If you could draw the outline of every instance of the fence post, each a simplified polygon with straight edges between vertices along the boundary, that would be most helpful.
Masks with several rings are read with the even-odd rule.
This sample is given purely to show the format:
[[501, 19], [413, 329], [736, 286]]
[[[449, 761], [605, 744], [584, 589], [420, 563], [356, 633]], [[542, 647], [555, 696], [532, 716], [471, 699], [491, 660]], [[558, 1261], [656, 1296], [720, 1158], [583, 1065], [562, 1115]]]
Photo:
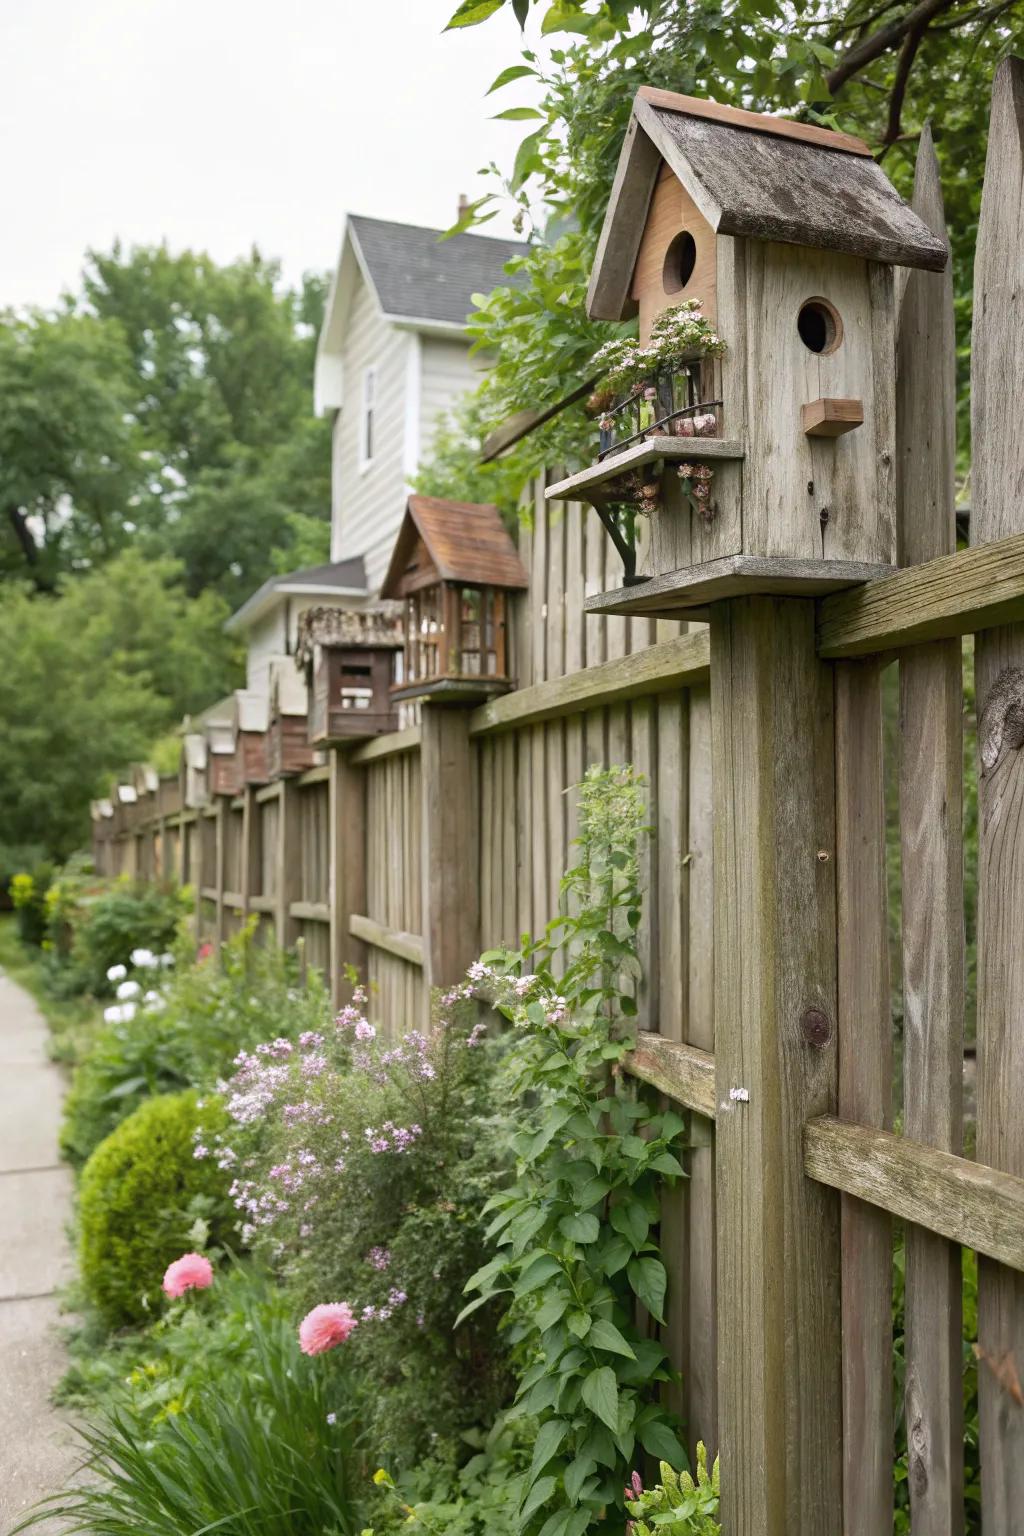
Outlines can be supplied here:
[[215, 868], [214, 877], [215, 899], [215, 941], [218, 947], [225, 941], [225, 908], [224, 901], [226, 818], [230, 811], [230, 805], [226, 796], [218, 795], [216, 803], [215, 828]]
[[456, 983], [479, 952], [479, 842], [476, 754], [469, 732], [469, 716], [467, 710], [423, 703], [421, 732], [423, 929], [424, 949], [424, 978], [427, 989]]
[[349, 921], [353, 914], [366, 915], [366, 771], [352, 763], [349, 750], [334, 748], [329, 751], [329, 891], [330, 933], [330, 980], [332, 1004], [337, 1008], [342, 1003], [345, 967], [352, 966], [366, 979], [367, 953], [366, 944], [349, 932]]
[[719, 1419], [724, 1529], [732, 1536], [840, 1536], [842, 1529], [842, 1446], [839, 1197], [803, 1176], [802, 1126], [812, 1116], [835, 1112], [837, 1095], [834, 726], [831, 670], [815, 656], [813, 602], [752, 596], [725, 602], [711, 610], [712, 751], [714, 795], [715, 1023], [717, 1143]]
[[291, 903], [301, 898], [302, 886], [301, 837], [299, 796], [301, 792], [295, 778], [283, 778], [280, 782], [279, 814], [277, 827], [278, 841], [276, 852], [277, 884], [276, 936], [279, 947], [284, 949], [292, 947], [299, 935], [299, 922], [291, 915]]
[[244, 926], [251, 914], [251, 903], [260, 856], [260, 825], [259, 808], [256, 801], [255, 785], [247, 784], [244, 789], [241, 836], [241, 920]]

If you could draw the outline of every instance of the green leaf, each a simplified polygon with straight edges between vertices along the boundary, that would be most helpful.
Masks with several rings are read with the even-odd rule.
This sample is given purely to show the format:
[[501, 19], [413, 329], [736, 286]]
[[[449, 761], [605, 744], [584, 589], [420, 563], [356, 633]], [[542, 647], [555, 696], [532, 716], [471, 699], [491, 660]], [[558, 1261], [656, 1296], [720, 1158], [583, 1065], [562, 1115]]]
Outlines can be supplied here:
[[631, 1359], [636, 1359], [634, 1350], [616, 1326], [606, 1319], [597, 1318], [593, 1321], [588, 1338], [590, 1346], [625, 1356]]
[[647, 1239], [650, 1226], [650, 1222], [643, 1208], [635, 1198], [627, 1198], [611, 1208], [610, 1219], [612, 1227], [630, 1243], [635, 1251], [639, 1250]]
[[566, 1421], [557, 1418], [548, 1420], [540, 1426], [535, 1443], [531, 1464], [527, 1477], [527, 1486], [531, 1486], [561, 1446], [570, 1427]]
[[568, 1292], [560, 1291], [547, 1297], [544, 1301], [534, 1320], [534, 1324], [540, 1332], [544, 1332], [562, 1317], [570, 1303], [570, 1296]]
[[592, 1456], [585, 1451], [578, 1454], [566, 1469], [563, 1478], [564, 1486], [566, 1494], [572, 1504], [577, 1504], [580, 1492], [584, 1483], [596, 1467], [596, 1462]]
[[583, 1401], [600, 1420], [615, 1434], [618, 1430], [618, 1396], [615, 1372], [609, 1366], [602, 1366], [591, 1371], [584, 1381], [582, 1389]]
[[677, 1437], [663, 1419], [656, 1419], [639, 1428], [639, 1439], [646, 1452], [659, 1461], [664, 1461], [677, 1470], [683, 1469], [687, 1463], [686, 1455]]
[[507, 1262], [504, 1255], [499, 1255], [477, 1270], [466, 1282], [463, 1288], [463, 1293], [479, 1288], [488, 1281], [502, 1272]]
[[518, 1297], [524, 1296], [533, 1292], [548, 1280], [562, 1272], [560, 1262], [551, 1255], [543, 1255], [532, 1262], [520, 1275], [513, 1287], [514, 1294]]
[[519, 1514], [520, 1523], [525, 1524], [531, 1515], [544, 1504], [554, 1491], [557, 1485], [557, 1479], [553, 1476], [547, 1476], [539, 1479], [533, 1486], [520, 1509]]
[[567, 1317], [567, 1325], [571, 1333], [578, 1339], [584, 1339], [588, 1334], [591, 1327], [591, 1320], [589, 1314], [584, 1310], [578, 1308], [571, 1310]]
[[461, 1310], [456, 1317], [453, 1327], [458, 1327], [460, 1323], [485, 1304], [492, 1299], [494, 1293], [490, 1292], [477, 1297]]
[[[544, 131], [540, 129], [522, 140], [518, 149], [509, 185], [512, 192], [517, 191], [539, 165], [537, 153]], [[543, 1025], [544, 1019], [543, 1010], [537, 1005], [530, 1005], [537, 1008], [539, 1019], [532, 1021]]]
[[533, 119], [543, 119], [543, 114], [535, 108], [522, 106], [509, 108], [493, 116], [491, 120], [500, 121], [523, 121]]
[[627, 1270], [629, 1280], [637, 1297], [657, 1321], [664, 1322], [663, 1309], [667, 1283], [666, 1271], [659, 1260], [649, 1257], [631, 1260]]
[[620, 1272], [626, 1265], [633, 1253], [633, 1246], [621, 1236], [616, 1236], [602, 1248], [600, 1258], [601, 1269], [608, 1276], [612, 1276]]
[[648, 1163], [648, 1169], [669, 1176], [685, 1176], [685, 1172], [678, 1158], [668, 1151], [662, 1151]]
[[481, 24], [502, 7], [504, 0], [463, 0], [445, 27], [444, 31]]
[[579, 1244], [589, 1244], [595, 1242], [600, 1234], [600, 1224], [596, 1216], [589, 1214], [579, 1214], [565, 1217], [559, 1223], [559, 1231], [567, 1238]]

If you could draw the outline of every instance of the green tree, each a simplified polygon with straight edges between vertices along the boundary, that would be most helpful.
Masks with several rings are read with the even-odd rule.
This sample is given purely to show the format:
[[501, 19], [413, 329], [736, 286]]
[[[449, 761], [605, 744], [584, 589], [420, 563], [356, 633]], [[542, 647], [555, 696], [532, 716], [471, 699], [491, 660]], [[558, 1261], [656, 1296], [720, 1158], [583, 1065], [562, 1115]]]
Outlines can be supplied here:
[[0, 609], [0, 776], [0, 843], [37, 843], [56, 856], [64, 856], [87, 838], [89, 800], [106, 788], [110, 773], [144, 757], [151, 739], [240, 681], [233, 650], [221, 629], [228, 608], [212, 591], [191, 600], [183, 590], [181, 566], [171, 560], [146, 561], [138, 550], [128, 550], [98, 571], [65, 580], [55, 595], [41, 594], [26, 583], [8, 583]]
[[[968, 346], [972, 260], [984, 161], [990, 81], [997, 61], [1024, 41], [1024, 7], [1019, 0], [881, 0], [695, 0], [684, 7], [667, 0], [532, 0], [543, 8], [542, 32], [557, 41], [546, 64], [529, 48], [497, 77], [492, 93], [530, 77], [544, 88], [538, 107], [513, 106], [498, 115], [525, 122], [528, 130], [508, 176], [491, 167], [522, 228], [532, 227], [532, 249], [512, 265], [521, 282], [480, 297], [472, 325], [478, 344], [498, 359], [482, 387], [482, 411], [492, 423], [523, 408], [542, 408], [563, 398], [586, 377], [591, 355], [610, 330], [586, 321], [583, 306], [586, 283], [633, 95], [643, 82], [761, 110], [783, 110], [856, 133], [867, 139], [902, 192], [909, 191], [918, 136], [925, 120], [933, 120], [951, 232], [962, 351]], [[533, 437], [531, 468], [578, 454], [589, 433], [581, 407], [556, 417]], [[449, 25], [471, 26], [509, 9], [522, 26], [530, 12], [531, 0], [463, 0]], [[472, 206], [463, 226], [492, 214], [490, 195]]]

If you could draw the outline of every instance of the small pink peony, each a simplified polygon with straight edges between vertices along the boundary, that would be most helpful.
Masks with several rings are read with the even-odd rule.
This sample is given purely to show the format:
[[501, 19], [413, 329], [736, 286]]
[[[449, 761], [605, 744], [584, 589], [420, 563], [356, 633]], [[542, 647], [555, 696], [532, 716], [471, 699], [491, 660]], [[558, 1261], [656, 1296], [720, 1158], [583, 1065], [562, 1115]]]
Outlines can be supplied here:
[[188, 1253], [170, 1264], [167, 1269], [163, 1281], [163, 1290], [169, 1298], [180, 1298], [187, 1290], [209, 1288], [213, 1282], [213, 1271], [211, 1263], [205, 1256], [194, 1253]]
[[312, 1356], [331, 1350], [347, 1340], [357, 1321], [348, 1302], [320, 1304], [312, 1309], [303, 1320], [299, 1329], [300, 1347], [303, 1353]]

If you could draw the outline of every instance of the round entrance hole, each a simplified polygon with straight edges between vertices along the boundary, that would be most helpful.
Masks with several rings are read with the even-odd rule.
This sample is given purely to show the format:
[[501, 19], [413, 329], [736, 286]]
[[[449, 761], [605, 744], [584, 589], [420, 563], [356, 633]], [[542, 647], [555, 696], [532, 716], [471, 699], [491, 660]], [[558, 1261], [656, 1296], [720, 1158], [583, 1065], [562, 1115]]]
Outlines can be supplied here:
[[806, 301], [799, 310], [797, 322], [798, 333], [805, 346], [811, 351], [818, 354], [827, 354], [836, 350], [843, 339], [843, 328], [841, 319], [835, 308], [825, 299], [816, 297]]
[[675, 236], [671, 242], [666, 253], [663, 269], [663, 289], [668, 294], [677, 293], [683, 289], [689, 281], [693, 273], [697, 257], [696, 245], [693, 236], [686, 230]]

